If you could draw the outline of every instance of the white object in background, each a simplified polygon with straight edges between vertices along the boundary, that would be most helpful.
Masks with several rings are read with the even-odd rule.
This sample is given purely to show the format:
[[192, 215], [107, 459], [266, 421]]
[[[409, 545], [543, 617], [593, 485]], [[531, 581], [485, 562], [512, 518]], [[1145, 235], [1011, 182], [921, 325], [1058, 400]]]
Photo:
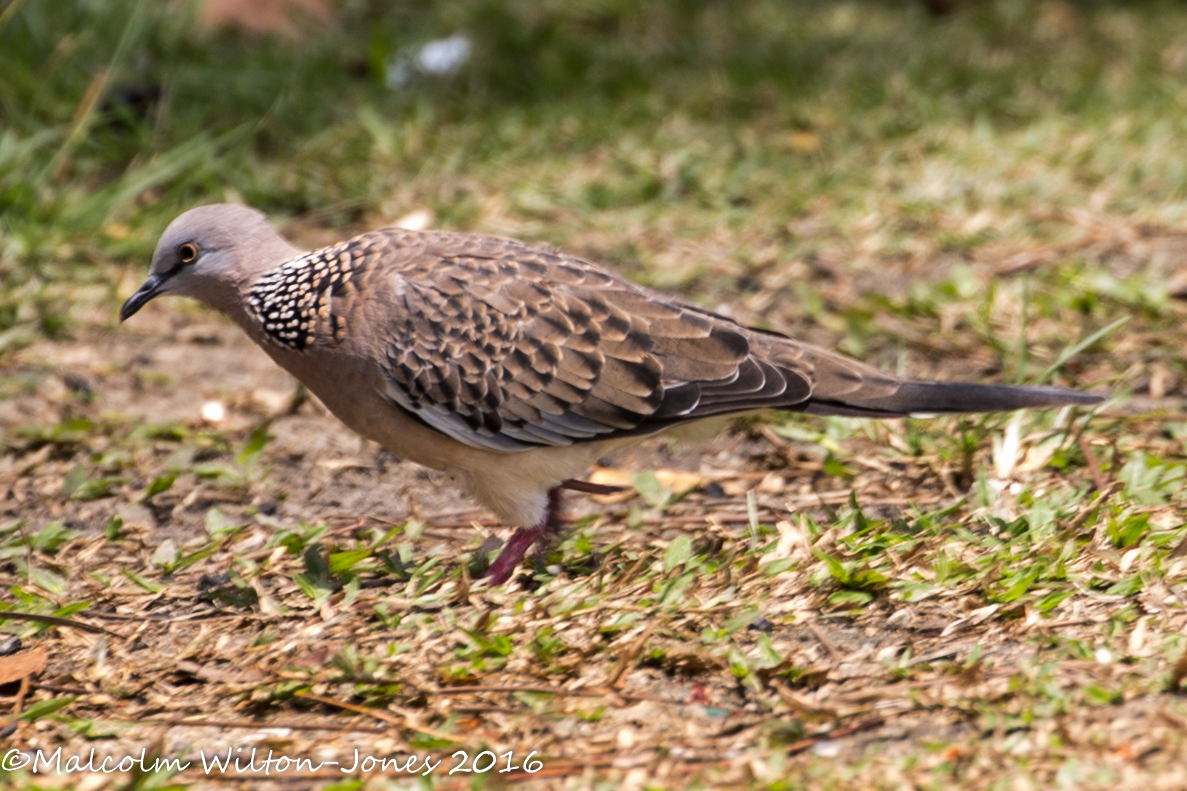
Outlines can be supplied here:
[[406, 48], [387, 60], [385, 81], [388, 88], [395, 89], [407, 86], [418, 73], [439, 76], [449, 75], [457, 71], [470, 57], [472, 46], [468, 37], [459, 33], [447, 38], [431, 41], [418, 47]]
[[220, 423], [224, 420], [226, 415], [224, 406], [219, 401], [208, 401], [201, 406], [201, 418], [207, 422], [214, 424]]
[[393, 223], [394, 226], [408, 230], [418, 231], [425, 230], [431, 227], [434, 220], [434, 216], [432, 211], [427, 209], [417, 209], [400, 218]]

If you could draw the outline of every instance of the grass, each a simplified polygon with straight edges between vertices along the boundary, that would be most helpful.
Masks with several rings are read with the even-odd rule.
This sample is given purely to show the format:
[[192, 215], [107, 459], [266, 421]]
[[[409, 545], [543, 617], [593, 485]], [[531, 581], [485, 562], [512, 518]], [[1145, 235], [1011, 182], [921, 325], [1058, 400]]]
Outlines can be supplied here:
[[[508, 778], [548, 787], [943, 788], [1182, 787], [1187, 546], [1182, 285], [1187, 158], [1183, 152], [1187, 13], [1178, 3], [967, 2], [938, 19], [911, 2], [436, 3], [416, 9], [352, 1], [297, 38], [203, 31], [185, 8], [124, 0], [105, 4], [10, 2], [0, 13], [0, 599], [9, 611], [101, 623], [111, 634], [81, 632], [44, 620], [8, 620], [2, 629], [50, 652], [37, 688], [0, 687], [20, 716], [12, 746], [174, 756], [250, 742], [298, 756], [362, 745], [376, 754], [537, 753], [542, 773], [470, 774], [476, 788]], [[268, 405], [266, 376], [201, 312], [174, 304], [154, 336], [114, 329], [117, 305], [141, 279], [161, 228], [183, 208], [226, 198], [258, 205], [309, 245], [429, 209], [437, 227], [547, 241], [739, 318], [922, 375], [1107, 387], [1115, 396], [1102, 410], [883, 422], [778, 415], [738, 425], [729, 441], [689, 460], [658, 445], [607, 473], [634, 483], [635, 496], [589, 505], [526, 585], [488, 592], [474, 581], [486, 558], [484, 514], [391, 504], [399, 516], [356, 504], [390, 480], [431, 501], [435, 485], [348, 438], [294, 449], [285, 432], [337, 432], [308, 404], [290, 416]], [[474, 53], [459, 73], [388, 88], [388, 66], [415, 45], [463, 30]], [[209, 780], [193, 770], [123, 777], [128, 787], [200, 787]], [[175, 406], [187, 393], [227, 403], [231, 419], [213, 424]], [[306, 781], [385, 787], [328, 770]], [[161, 361], [217, 356], [226, 347], [227, 369]], [[15, 788], [44, 788], [43, 777], [9, 771]], [[193, 717], [223, 724], [199, 732], [176, 723]], [[439, 769], [431, 787], [463, 787]]]

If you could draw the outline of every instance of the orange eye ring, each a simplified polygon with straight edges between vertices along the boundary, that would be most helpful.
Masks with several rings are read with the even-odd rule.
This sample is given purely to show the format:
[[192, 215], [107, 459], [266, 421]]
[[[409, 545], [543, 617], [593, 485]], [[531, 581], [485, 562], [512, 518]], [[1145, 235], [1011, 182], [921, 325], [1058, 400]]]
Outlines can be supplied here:
[[180, 245], [177, 249], [177, 258], [184, 264], [192, 264], [199, 256], [199, 249], [197, 245], [191, 242], [187, 242]]

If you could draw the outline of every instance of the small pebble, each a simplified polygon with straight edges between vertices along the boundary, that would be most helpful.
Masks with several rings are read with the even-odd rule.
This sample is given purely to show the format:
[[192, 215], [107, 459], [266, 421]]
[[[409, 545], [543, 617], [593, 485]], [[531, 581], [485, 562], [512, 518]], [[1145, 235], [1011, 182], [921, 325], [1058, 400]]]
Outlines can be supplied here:
[[22, 646], [22, 642], [19, 637], [13, 635], [0, 638], [0, 656], [9, 656], [14, 654], [21, 650]]
[[202, 574], [197, 583], [199, 591], [205, 592], [221, 586], [230, 583], [231, 577], [224, 572], [219, 574]]
[[833, 741], [820, 741], [812, 747], [812, 752], [819, 757], [828, 758], [834, 758], [840, 755], [842, 751], [842, 746], [839, 742]]
[[223, 421], [226, 415], [225, 409], [221, 403], [217, 401], [210, 401], [203, 404], [201, 408], [201, 415], [202, 419], [210, 423], [218, 423]]
[[726, 496], [726, 493], [720, 483], [713, 481], [702, 487], [700, 491], [704, 496], [714, 498], [722, 498]]
[[764, 633], [768, 633], [772, 632], [775, 625], [763, 616], [759, 616], [748, 625], [748, 629]]

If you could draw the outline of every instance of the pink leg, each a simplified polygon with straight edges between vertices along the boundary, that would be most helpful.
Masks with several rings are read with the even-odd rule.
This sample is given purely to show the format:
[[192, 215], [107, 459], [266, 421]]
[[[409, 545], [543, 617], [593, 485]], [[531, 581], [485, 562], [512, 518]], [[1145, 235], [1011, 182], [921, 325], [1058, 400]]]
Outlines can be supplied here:
[[544, 515], [538, 524], [530, 528], [519, 528], [504, 547], [484, 576], [493, 584], [498, 585], [507, 582], [520, 564], [533, 543], [540, 542], [537, 548], [538, 554], [542, 554], [560, 532], [561, 527], [559, 513], [560, 499], [560, 486], [550, 491], [548, 495], [548, 504]]
[[571, 479], [567, 479], [560, 484], [559, 488], [599, 495], [605, 495], [614, 494], [623, 491], [623, 487], [597, 484], [586, 481]]

